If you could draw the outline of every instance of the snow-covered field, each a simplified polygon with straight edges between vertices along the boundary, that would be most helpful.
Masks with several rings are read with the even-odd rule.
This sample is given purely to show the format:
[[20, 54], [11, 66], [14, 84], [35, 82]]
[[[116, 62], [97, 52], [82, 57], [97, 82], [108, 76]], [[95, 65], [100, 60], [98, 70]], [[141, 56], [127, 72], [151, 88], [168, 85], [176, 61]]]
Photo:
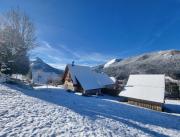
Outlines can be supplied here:
[[[33, 90], [27, 90], [13, 86], [5, 85], [0, 85], [0, 136], [16, 136], [20, 137], [23, 136], [27, 137], [34, 136], [58, 136], [67, 137], [78, 136], [76, 137], [85, 136], [99, 136], [97, 137], [106, 136], [122, 136], [120, 137], [127, 136], [160, 136], [164, 137], [169, 136], [175, 136], [180, 137], [180, 116], [178, 116], [166, 113], [158, 112], [152, 110], [140, 108], [123, 103], [118, 102], [117, 98], [108, 96], [90, 97], [86, 97], [73, 93], [66, 92], [63, 88], [59, 87], [49, 87], [47, 90], [46, 86], [37, 88]], [[170, 104], [174, 104], [172, 100]], [[180, 104], [176, 104], [176, 106], [180, 106]]]

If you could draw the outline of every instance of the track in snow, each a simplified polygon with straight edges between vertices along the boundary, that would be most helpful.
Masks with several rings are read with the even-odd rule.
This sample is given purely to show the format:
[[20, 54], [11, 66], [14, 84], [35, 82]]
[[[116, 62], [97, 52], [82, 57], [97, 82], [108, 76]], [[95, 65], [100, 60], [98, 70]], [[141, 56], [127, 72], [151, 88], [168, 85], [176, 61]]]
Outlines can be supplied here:
[[158, 112], [152, 110], [144, 109], [121, 103], [117, 102], [115, 98], [107, 96], [97, 97], [86, 97], [77, 95], [77, 94], [65, 92], [62, 88], [57, 88], [51, 87], [48, 89], [45, 87], [41, 87], [34, 90], [28, 90], [16, 87], [5, 85], [0, 85], [0, 136], [67, 136], [99, 136], [143, 136], [180, 136], [180, 117], [169, 114]]

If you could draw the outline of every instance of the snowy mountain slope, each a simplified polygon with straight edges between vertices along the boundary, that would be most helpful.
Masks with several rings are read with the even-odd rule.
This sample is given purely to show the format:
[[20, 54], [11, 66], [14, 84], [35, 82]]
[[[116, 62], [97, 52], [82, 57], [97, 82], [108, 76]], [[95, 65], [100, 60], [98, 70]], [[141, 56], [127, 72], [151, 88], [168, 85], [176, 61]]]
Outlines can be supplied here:
[[93, 68], [97, 71], [100, 72], [104, 72], [108, 74], [109, 76], [113, 76], [119, 79], [127, 79], [130, 73], [131, 74], [165, 74], [172, 77], [176, 79], [180, 79], [180, 51], [178, 50], [164, 50], [166, 51], [161, 51], [143, 54], [138, 56], [122, 59], [122, 60], [108, 65], [108, 67], [102, 67], [102, 65]]
[[116, 63], [121, 61], [121, 59], [113, 59], [109, 61], [105, 64], [104, 63], [104, 68], [110, 67], [112, 64]]
[[49, 79], [54, 79], [52, 80], [59, 79], [60, 79], [63, 73], [63, 70], [60, 70], [52, 67], [44, 62], [39, 58], [36, 58], [36, 60], [31, 62], [31, 64], [32, 78], [34, 83], [45, 84], [46, 84]]
[[57, 74], [62, 74], [63, 72], [63, 70], [61, 70], [54, 68], [46, 63], [44, 61], [37, 57], [36, 60], [32, 61], [31, 60], [31, 65], [32, 69], [37, 70], [41, 70], [45, 72], [53, 72]]
[[125, 136], [131, 137], [138, 136], [170, 136], [174, 137], [176, 136], [180, 136], [180, 116], [175, 116], [173, 115], [136, 107], [118, 102], [115, 98], [107, 96], [99, 97], [86, 97], [66, 92], [60, 87], [55, 88], [53, 87], [46, 88], [45, 86], [37, 88], [34, 90], [28, 90], [15, 87], [9, 86], [0, 85], [1, 88], [0, 93], [0, 136], [23, 136], [27, 137], [32, 136], [79, 136], [77, 137], [85, 136], [105, 136], [103, 137], [110, 136], [116, 137], [120, 136], [124, 137]]
[[115, 63], [116, 59], [113, 59], [111, 60], [104, 65], [104, 68], [106, 68], [110, 66], [111, 64]]

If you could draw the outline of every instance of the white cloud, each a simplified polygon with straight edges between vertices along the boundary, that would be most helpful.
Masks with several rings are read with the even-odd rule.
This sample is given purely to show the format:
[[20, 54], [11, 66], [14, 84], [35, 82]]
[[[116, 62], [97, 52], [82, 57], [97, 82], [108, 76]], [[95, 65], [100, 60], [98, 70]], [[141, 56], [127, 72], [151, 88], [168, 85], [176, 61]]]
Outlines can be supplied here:
[[105, 55], [95, 52], [80, 51], [76, 51], [71, 49], [66, 46], [62, 45], [60, 45], [61, 50], [65, 50], [63, 51], [66, 52], [71, 55], [71, 59], [76, 59], [74, 60], [80, 63], [86, 64], [86, 62], [93, 62], [90, 64], [95, 64], [105, 62], [110, 59], [114, 58], [114, 57], [109, 55]]
[[66, 64], [61, 63], [63, 64], [59, 63], [49, 63], [50, 66], [51, 64], [51, 66], [59, 69], [64, 70], [66, 66]]
[[77, 53], [66, 46], [62, 45], [58, 46], [60, 47], [60, 49], [65, 51], [66, 52], [67, 52], [77, 58], [78, 58], [82, 57]]
[[45, 46], [46, 47], [49, 49], [53, 49], [51, 45], [47, 42], [46, 41], [42, 41], [42, 42]]
[[39, 57], [49, 64], [57, 68], [64, 69], [66, 65], [67, 64], [71, 63], [74, 60], [76, 64], [83, 65], [92, 66], [104, 63], [109, 60], [115, 57], [113, 57], [109, 55], [105, 55], [95, 52], [88, 53], [90, 52], [80, 50], [78, 51], [73, 50], [64, 45], [61, 45], [54, 47], [48, 42], [46, 41], [41, 41], [40, 44], [40, 46], [31, 51], [31, 58]]

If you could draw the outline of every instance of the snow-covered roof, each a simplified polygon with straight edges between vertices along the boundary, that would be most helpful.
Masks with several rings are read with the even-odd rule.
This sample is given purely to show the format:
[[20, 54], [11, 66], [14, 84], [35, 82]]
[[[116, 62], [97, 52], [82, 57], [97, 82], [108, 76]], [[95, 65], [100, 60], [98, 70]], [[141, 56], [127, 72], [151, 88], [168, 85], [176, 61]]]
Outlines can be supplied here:
[[160, 103], [164, 103], [165, 84], [165, 75], [130, 75], [126, 87], [125, 85], [125, 89], [118, 95], [122, 96], [137, 99], [143, 100]]
[[97, 89], [105, 87], [103, 86], [114, 84], [114, 83], [107, 75], [103, 74], [97, 73], [91, 70], [91, 68], [87, 66], [71, 65], [67, 65], [68, 68], [73, 82], [73, 84], [77, 84], [77, 80], [80, 83], [84, 90]]
[[109, 77], [105, 74], [103, 73], [98, 73], [94, 72], [94, 74], [99, 84], [103, 86], [107, 85], [111, 85], [114, 84], [114, 81]]

